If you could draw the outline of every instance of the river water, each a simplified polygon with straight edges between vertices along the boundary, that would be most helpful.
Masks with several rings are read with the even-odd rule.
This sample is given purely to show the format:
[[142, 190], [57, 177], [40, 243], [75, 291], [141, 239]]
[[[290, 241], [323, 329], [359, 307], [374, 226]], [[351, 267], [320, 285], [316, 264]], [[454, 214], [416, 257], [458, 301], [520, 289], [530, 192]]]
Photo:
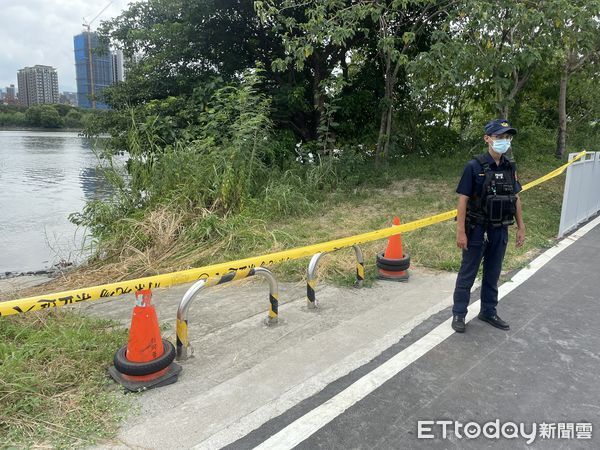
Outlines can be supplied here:
[[70, 213], [81, 211], [87, 199], [106, 197], [108, 190], [101, 175], [96, 169], [98, 162], [89, 140], [70, 132], [20, 131], [0, 131], [0, 277], [7, 272], [20, 272], [45, 270], [62, 261], [77, 263], [89, 256], [89, 245], [91, 241], [84, 230], [70, 223], [68, 217]]

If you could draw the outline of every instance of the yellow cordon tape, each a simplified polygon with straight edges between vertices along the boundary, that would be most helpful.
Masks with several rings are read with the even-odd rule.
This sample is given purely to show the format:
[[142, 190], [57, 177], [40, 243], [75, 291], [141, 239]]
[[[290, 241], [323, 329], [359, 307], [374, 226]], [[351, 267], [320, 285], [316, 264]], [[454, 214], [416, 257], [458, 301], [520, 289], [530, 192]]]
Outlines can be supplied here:
[[[13, 300], [0, 303], [0, 316], [4, 316], [55, 307], [63, 306], [80, 302], [118, 296], [140, 290], [171, 286], [241, 271], [245, 274], [247, 270], [256, 267], [269, 265], [310, 256], [320, 252], [331, 252], [339, 249], [386, 238], [392, 235], [408, 232], [433, 225], [456, 217], [457, 209], [407, 223], [332, 241], [259, 256], [161, 275], [152, 276], [126, 281], [38, 296]], [[570, 161], [544, 176], [523, 186], [523, 192], [561, 174], [572, 164], [585, 155], [586, 151], [582, 151]]]
[[522, 191], [525, 191], [540, 184], [549, 180], [557, 176], [562, 174], [569, 166], [583, 157], [588, 152], [582, 151], [575, 156], [572, 160], [543, 176], [533, 181], [522, 186]]

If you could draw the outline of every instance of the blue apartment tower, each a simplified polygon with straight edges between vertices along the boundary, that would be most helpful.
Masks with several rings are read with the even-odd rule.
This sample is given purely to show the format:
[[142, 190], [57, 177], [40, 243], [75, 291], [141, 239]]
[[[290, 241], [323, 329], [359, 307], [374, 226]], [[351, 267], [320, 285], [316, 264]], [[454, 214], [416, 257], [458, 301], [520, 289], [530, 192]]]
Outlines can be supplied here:
[[102, 90], [113, 83], [113, 58], [107, 46], [101, 45], [97, 33], [85, 31], [78, 35], [74, 36], [74, 46], [76, 73], [77, 93], [78, 106], [84, 108], [108, 109], [107, 105], [101, 101], [100, 95]]

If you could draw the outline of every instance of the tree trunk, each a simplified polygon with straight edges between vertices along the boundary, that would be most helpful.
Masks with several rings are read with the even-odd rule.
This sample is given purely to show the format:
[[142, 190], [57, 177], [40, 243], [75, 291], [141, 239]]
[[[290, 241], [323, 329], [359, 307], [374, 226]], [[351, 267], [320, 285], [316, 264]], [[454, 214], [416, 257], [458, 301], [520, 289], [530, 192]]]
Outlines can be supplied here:
[[379, 133], [376, 150], [375, 159], [375, 163], [378, 167], [382, 159], [383, 147], [383, 141], [385, 134], [386, 127], [387, 121], [387, 109], [388, 108], [384, 107], [381, 112], [380, 125]]
[[389, 152], [391, 136], [392, 131], [393, 109], [393, 86], [390, 90], [391, 90], [389, 107], [387, 109], [387, 116], [385, 136], [385, 142], [383, 152], [384, 161], [388, 161]]
[[385, 88], [384, 97], [382, 103], [382, 112], [380, 122], [380, 126], [376, 152], [376, 165], [380, 164], [381, 160], [386, 160], [389, 146], [389, 134], [391, 130], [391, 124], [393, 108], [393, 90], [394, 82], [392, 72], [392, 66], [391, 55], [388, 51], [385, 58], [385, 65], [384, 80]]
[[504, 93], [502, 92], [502, 88], [496, 84], [496, 109], [498, 110], [498, 114], [500, 118], [505, 119], [509, 119], [503, 114], [508, 114], [508, 106], [503, 102], [504, 98]]
[[321, 120], [325, 113], [324, 109], [324, 97], [322, 92], [321, 83], [323, 81], [325, 74], [325, 69], [322, 56], [317, 52], [315, 52], [310, 60], [312, 62], [313, 76], [313, 120], [314, 120], [312, 133], [313, 135], [313, 139], [319, 139], [318, 132]]
[[320, 84], [322, 80], [320, 76], [317, 74], [318, 70], [315, 70], [315, 74], [313, 80], [313, 103], [314, 113], [313, 136], [314, 139], [318, 139], [318, 132], [321, 120], [324, 114], [324, 99], [321, 90]]
[[569, 75], [569, 61], [567, 60], [561, 73], [559, 92], [558, 114], [559, 118], [558, 122], [558, 132], [556, 152], [555, 154], [557, 158], [562, 158], [566, 149], [567, 127], [566, 99], [567, 97], [567, 87]]
[[386, 81], [386, 87], [383, 102], [383, 107], [381, 115], [379, 133], [376, 154], [376, 162], [377, 166], [381, 161], [386, 161], [388, 156], [391, 133], [393, 113], [393, 88], [387, 85], [390, 83]]

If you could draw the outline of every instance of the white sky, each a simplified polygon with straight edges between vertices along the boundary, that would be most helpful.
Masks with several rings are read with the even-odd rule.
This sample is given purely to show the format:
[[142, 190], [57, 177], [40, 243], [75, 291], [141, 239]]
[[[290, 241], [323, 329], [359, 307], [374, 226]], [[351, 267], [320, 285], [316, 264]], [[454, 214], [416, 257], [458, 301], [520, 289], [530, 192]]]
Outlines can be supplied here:
[[[4, 90], [10, 84], [17, 86], [17, 71], [24, 67], [38, 64], [52, 66], [58, 70], [59, 91], [76, 91], [73, 43], [73, 36], [83, 31], [82, 22], [83, 16], [89, 21], [108, 4], [111, 0], [0, 0], [0, 89]], [[116, 16], [127, 7], [131, 0], [114, 0], [108, 8], [92, 25], [92, 31], [102, 21]]]

